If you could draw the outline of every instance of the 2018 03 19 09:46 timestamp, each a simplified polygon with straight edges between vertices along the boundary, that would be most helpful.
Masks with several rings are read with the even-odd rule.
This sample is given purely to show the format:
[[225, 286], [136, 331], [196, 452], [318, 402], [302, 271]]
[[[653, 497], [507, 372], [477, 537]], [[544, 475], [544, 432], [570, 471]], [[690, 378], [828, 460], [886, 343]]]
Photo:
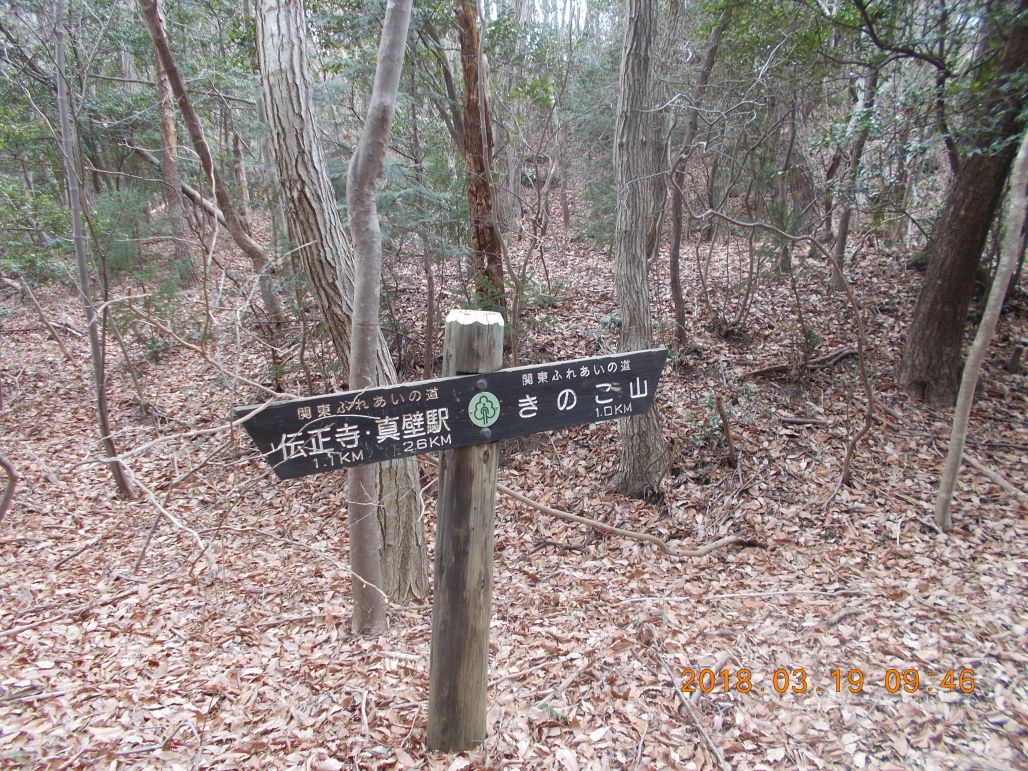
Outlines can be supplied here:
[[714, 670], [707, 668], [698, 669], [688, 668], [682, 669], [680, 690], [685, 693], [710, 693], [719, 692], [795, 694], [815, 693], [858, 694], [867, 689], [883, 688], [889, 694], [912, 693], [972, 693], [975, 689], [974, 670], [968, 668], [933, 671], [910, 668], [888, 668], [881, 676], [867, 677], [862, 669], [854, 668], [838, 668], [823, 672], [809, 672], [805, 669], [780, 667], [774, 670], [769, 677], [759, 678], [748, 668]]

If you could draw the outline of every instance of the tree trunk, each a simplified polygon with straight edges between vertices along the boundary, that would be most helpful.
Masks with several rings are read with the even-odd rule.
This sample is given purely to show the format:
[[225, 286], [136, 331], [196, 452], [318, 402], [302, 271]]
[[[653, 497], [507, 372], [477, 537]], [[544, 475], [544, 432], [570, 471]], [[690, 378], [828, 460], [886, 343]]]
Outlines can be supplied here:
[[467, 180], [467, 199], [471, 222], [472, 257], [475, 273], [475, 295], [482, 308], [505, 308], [502, 241], [493, 210], [493, 196], [490, 176], [493, 150], [493, 139], [485, 85], [486, 79], [481, 55], [476, 3], [472, 0], [457, 0], [456, 14], [464, 84], [464, 152]]
[[79, 290], [86, 320], [90, 349], [98, 425], [105, 456], [120, 498], [135, 499], [136, 492], [117, 456], [117, 452], [111, 435], [106, 390], [106, 377], [97, 314], [94, 306], [83, 227], [80, 184], [75, 160], [78, 156], [76, 136], [71, 118], [70, 98], [66, 80], [64, 33], [65, 23], [65, 0], [57, 0], [54, 40], [57, 71], [57, 102], [59, 117], [61, 147], [66, 175], [68, 199], [72, 217], [73, 243], [77, 266]]
[[[419, 228], [419, 236], [422, 246], [422, 267], [426, 281], [426, 303], [423, 330], [424, 345], [423, 362], [423, 379], [432, 379], [434, 371], [436, 328], [435, 320], [436, 316], [435, 285], [432, 267], [432, 243], [426, 228]], [[417, 195], [419, 207], [424, 208], [424, 197], [422, 193], [425, 183], [423, 156], [420, 139], [417, 82], [417, 72], [412, 66], [410, 73], [412, 159], [415, 169], [415, 177], [419, 190]]]
[[246, 234], [252, 237], [252, 216], [250, 204], [249, 185], [242, 139], [238, 132], [233, 129], [231, 135], [233, 154], [233, 169], [234, 177], [239, 193], [239, 218], [240, 224]]
[[935, 522], [945, 531], [952, 529], [951, 502], [962, 457], [969, 417], [979, 373], [995, 330], [1010, 280], [1022, 250], [1023, 225], [1026, 219], [1026, 198], [1028, 182], [1028, 132], [1022, 140], [1011, 177], [1011, 184], [1001, 256], [982, 320], [968, 356], [962, 378], [957, 406], [955, 411], [945, 467], [935, 504]]
[[[620, 77], [620, 86], [614, 150], [614, 167], [618, 201], [614, 239], [615, 285], [622, 322], [620, 348], [624, 352], [652, 347], [652, 326], [647, 265], [651, 247], [651, 225], [658, 216], [658, 202], [665, 183], [659, 172], [662, 160], [662, 116], [652, 101], [656, 28], [656, 0], [629, 0]], [[619, 420], [622, 442], [619, 467], [613, 483], [620, 492], [635, 496], [655, 495], [668, 466], [669, 449], [659, 427], [659, 412], [656, 404], [647, 414]]]
[[275, 272], [268, 260], [263, 248], [246, 233], [225, 187], [215, 167], [212, 155], [203, 133], [202, 125], [185, 88], [167, 39], [163, 23], [158, 13], [157, 0], [138, 0], [159, 59], [165, 70], [169, 83], [176, 98], [184, 121], [205, 175], [213, 184], [216, 201], [224, 216], [226, 225], [234, 241], [250, 260], [258, 277], [266, 314], [273, 325], [285, 322], [286, 315], [279, 295], [274, 285]]
[[860, 178], [860, 169], [864, 148], [870, 133], [871, 123], [870, 117], [874, 110], [879, 75], [877, 66], [873, 66], [867, 78], [851, 115], [849, 134], [854, 138], [849, 152], [847, 176], [843, 196], [843, 205], [840, 213], [839, 228], [835, 244], [835, 261], [832, 267], [830, 288], [841, 291], [845, 288], [845, 277], [843, 273], [848, 236]]
[[716, 60], [722, 35], [731, 18], [732, 6], [728, 4], [722, 12], [709, 38], [702, 66], [690, 101], [684, 134], [677, 155], [674, 167], [670, 176], [672, 224], [669, 267], [671, 292], [675, 322], [675, 336], [679, 345], [684, 345], [685, 310], [681, 284], [681, 248], [683, 229], [685, 168], [691, 155], [698, 129], [699, 114]]
[[[303, 13], [299, 0], [262, 0], [257, 6], [257, 48], [264, 90], [265, 108], [272, 131], [276, 163], [287, 209], [287, 221], [298, 262], [304, 269], [340, 361], [348, 368], [350, 359], [355, 267], [353, 254], [337, 211], [332, 188], [314, 120], [306, 57]], [[407, 458], [378, 464], [380, 501], [377, 516], [382, 536], [382, 567], [385, 592], [393, 601], [402, 602], [427, 594], [426, 555], [417, 460]], [[384, 338], [379, 333], [375, 347], [379, 383], [396, 382], [396, 373]]]
[[980, 119], [985, 126], [976, 139], [977, 152], [969, 153], [961, 165], [934, 234], [932, 253], [924, 283], [916, 305], [897, 375], [897, 382], [917, 397], [938, 404], [953, 404], [957, 394], [964, 331], [981, 253], [1001, 198], [1005, 182], [1016, 151], [1016, 139], [1024, 129], [1023, 115], [1025, 92], [1018, 86], [1028, 60], [1028, 0], [1021, 0], [1018, 24], [1011, 29], [996, 71], [986, 84], [978, 84], [986, 90]]
[[[385, 157], [403, 63], [412, 0], [388, 0], [377, 57], [374, 85], [363, 129], [349, 166], [347, 192], [349, 221], [356, 253], [356, 274], [351, 343], [350, 388], [361, 389], [380, 385], [376, 356], [381, 333], [379, 323], [382, 258], [382, 239], [376, 200], [376, 183], [384, 171]], [[355, 633], [376, 634], [384, 631], [386, 621], [384, 596], [378, 587], [382, 585], [380, 548], [381, 536], [375, 515], [378, 501], [376, 469], [370, 466], [360, 466], [350, 470], [347, 491], [352, 567], [357, 576], [353, 582], [354, 609], [352, 629]]]
[[[171, 87], [159, 57], [156, 57], [156, 76], [162, 136], [161, 169], [165, 190], [165, 200], [174, 240], [174, 256], [180, 270], [185, 270], [188, 281], [191, 285], [199, 278], [196, 265], [189, 250], [189, 231], [185, 213], [185, 203], [181, 189], [182, 181], [176, 157], [177, 136], [174, 106]], [[157, 13], [163, 16], [159, 0], [157, 0]]]

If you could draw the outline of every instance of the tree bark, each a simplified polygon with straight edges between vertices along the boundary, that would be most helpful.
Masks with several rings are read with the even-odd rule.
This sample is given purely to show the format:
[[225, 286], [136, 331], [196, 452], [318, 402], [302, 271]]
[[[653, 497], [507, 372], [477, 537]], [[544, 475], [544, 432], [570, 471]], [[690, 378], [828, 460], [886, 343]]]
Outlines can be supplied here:
[[[189, 247], [189, 231], [185, 215], [185, 203], [182, 191], [182, 181], [176, 157], [177, 136], [174, 106], [171, 87], [160, 58], [156, 56], [156, 77], [162, 136], [161, 169], [165, 190], [165, 199], [174, 239], [174, 254], [176, 262], [187, 271], [187, 280], [192, 285], [198, 278], [197, 267], [191, 255]], [[159, 0], [155, 0], [158, 15], [163, 19], [163, 13]]]
[[1011, 177], [1010, 191], [1000, 263], [990, 291], [988, 302], [965, 365], [952, 427], [946, 463], [935, 502], [935, 522], [945, 531], [952, 529], [951, 503], [963, 452], [969, 418], [979, 374], [995, 330], [1010, 281], [1016, 267], [1023, 242], [1023, 227], [1026, 220], [1026, 201], [1028, 181], [1028, 131], [1023, 137]]
[[213, 184], [216, 201], [224, 216], [226, 225], [234, 241], [250, 260], [258, 276], [265, 312], [274, 326], [285, 321], [286, 316], [281, 299], [274, 285], [275, 272], [262, 247], [247, 234], [215, 166], [211, 152], [204, 136], [201, 122], [186, 91], [168, 42], [164, 26], [157, 9], [157, 0], [138, 0], [156, 51], [177, 101], [184, 121], [205, 175]]
[[[363, 129], [349, 166], [347, 190], [348, 215], [356, 253], [356, 277], [351, 341], [350, 388], [361, 389], [380, 385], [376, 356], [381, 333], [379, 323], [382, 258], [382, 239], [376, 200], [376, 183], [384, 171], [386, 149], [397, 98], [412, 0], [388, 0], [378, 52], [372, 93]], [[353, 584], [354, 608], [352, 629], [355, 633], [376, 634], [384, 631], [386, 621], [384, 596], [378, 588], [382, 584], [380, 547], [381, 537], [376, 518], [378, 497], [376, 469], [369, 465], [350, 469], [347, 494], [352, 566], [356, 575]]]
[[120, 497], [127, 499], [136, 498], [136, 492], [119, 459], [111, 433], [106, 388], [106, 375], [97, 314], [94, 306], [82, 219], [81, 193], [77, 165], [75, 160], [78, 156], [76, 135], [71, 117], [71, 107], [66, 75], [64, 33], [65, 27], [65, 0], [56, 0], [56, 22], [54, 38], [57, 72], [57, 102], [59, 117], [61, 147], [66, 176], [68, 199], [72, 219], [73, 243], [77, 266], [79, 290], [85, 316], [90, 347], [98, 426], [105, 456]]
[[1016, 151], [1016, 139], [1024, 130], [1023, 113], [1025, 94], [1021, 86], [1028, 59], [1028, 0], [1021, 0], [1017, 23], [1013, 25], [1005, 42], [998, 66], [987, 83], [979, 83], [985, 94], [980, 115], [983, 127], [974, 141], [977, 152], [969, 153], [961, 165], [934, 234], [932, 253], [924, 283], [915, 308], [897, 375], [897, 382], [916, 397], [938, 404], [952, 404], [957, 394], [964, 331], [981, 253], [1001, 198], [1005, 182]]
[[[279, 177], [287, 210], [288, 227], [299, 264], [303, 267], [341, 363], [348, 368], [350, 360], [355, 267], [352, 250], [340, 220], [313, 114], [308, 72], [303, 12], [299, 0], [263, 0], [257, 4], [257, 49], [264, 90], [265, 108], [271, 129]], [[378, 521], [382, 538], [383, 588], [392, 601], [403, 602], [427, 594], [426, 556], [418, 470], [415, 459], [409, 458], [378, 464]], [[396, 383], [396, 373], [384, 338], [378, 333], [375, 345], [378, 382]]]
[[486, 79], [481, 55], [476, 0], [457, 0], [456, 16], [464, 82], [464, 152], [467, 181], [467, 199], [471, 222], [472, 259], [474, 268], [475, 295], [482, 308], [505, 308], [507, 304], [504, 291], [503, 250], [501, 235], [494, 216], [491, 174], [493, 139], [485, 85]]
[[679, 345], [685, 345], [685, 310], [681, 282], [680, 256], [683, 231], [685, 168], [692, 151], [698, 129], [699, 110], [702, 105], [715, 63], [722, 35], [730, 20], [733, 6], [727, 5], [722, 12], [709, 38], [703, 61], [690, 102], [684, 133], [670, 178], [671, 190], [672, 229], [669, 262], [670, 284], [675, 322], [675, 336]]
[[[630, 351], [652, 347], [652, 325], [647, 264], [652, 250], [651, 225], [658, 216], [658, 205], [665, 182], [660, 174], [663, 144], [662, 117], [652, 99], [656, 25], [656, 0], [629, 0], [620, 77], [620, 86], [615, 134], [614, 167], [618, 201], [614, 239], [615, 285], [622, 321], [620, 351]], [[657, 493], [669, 461], [669, 447], [659, 427], [659, 412], [655, 403], [649, 413], [619, 420], [622, 441], [620, 458], [614, 484], [619, 491], [632, 496], [649, 496]]]
[[831, 289], [840, 291], [845, 288], [845, 276], [843, 272], [849, 231], [860, 178], [860, 169], [864, 148], [870, 133], [871, 123], [870, 116], [874, 111], [879, 75], [877, 65], [873, 65], [865, 80], [864, 86], [853, 109], [851, 117], [849, 134], [854, 138], [848, 154], [848, 167], [839, 222], [839, 228], [835, 244], [835, 261], [832, 267], [830, 285]]

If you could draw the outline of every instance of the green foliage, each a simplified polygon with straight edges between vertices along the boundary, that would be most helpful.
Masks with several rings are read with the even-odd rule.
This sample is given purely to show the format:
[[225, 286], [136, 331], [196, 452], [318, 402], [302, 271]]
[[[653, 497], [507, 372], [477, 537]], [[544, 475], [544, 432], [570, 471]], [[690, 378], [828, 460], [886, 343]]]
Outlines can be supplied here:
[[46, 195], [34, 195], [16, 181], [0, 176], [0, 232], [4, 245], [0, 252], [0, 271], [14, 272], [34, 280], [51, 279], [63, 274], [63, 258], [61, 254], [67, 243], [66, 237], [70, 230], [70, 215], [64, 206]]

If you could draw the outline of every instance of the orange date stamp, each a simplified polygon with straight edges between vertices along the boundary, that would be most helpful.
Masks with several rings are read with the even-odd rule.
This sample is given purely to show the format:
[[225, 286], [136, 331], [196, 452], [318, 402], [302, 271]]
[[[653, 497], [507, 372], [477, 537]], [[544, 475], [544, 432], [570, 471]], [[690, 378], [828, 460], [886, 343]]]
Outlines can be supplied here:
[[683, 693], [748, 693], [803, 694], [812, 693], [859, 694], [867, 690], [883, 689], [888, 694], [947, 693], [972, 694], [975, 689], [974, 670], [968, 668], [933, 671], [910, 668], [887, 668], [880, 677], [868, 677], [863, 670], [856, 668], [845, 669], [837, 668], [824, 673], [811, 672], [803, 668], [776, 668], [769, 677], [759, 678], [748, 668], [714, 670], [709, 668], [683, 668], [680, 675], [681, 682], [680, 689]]

